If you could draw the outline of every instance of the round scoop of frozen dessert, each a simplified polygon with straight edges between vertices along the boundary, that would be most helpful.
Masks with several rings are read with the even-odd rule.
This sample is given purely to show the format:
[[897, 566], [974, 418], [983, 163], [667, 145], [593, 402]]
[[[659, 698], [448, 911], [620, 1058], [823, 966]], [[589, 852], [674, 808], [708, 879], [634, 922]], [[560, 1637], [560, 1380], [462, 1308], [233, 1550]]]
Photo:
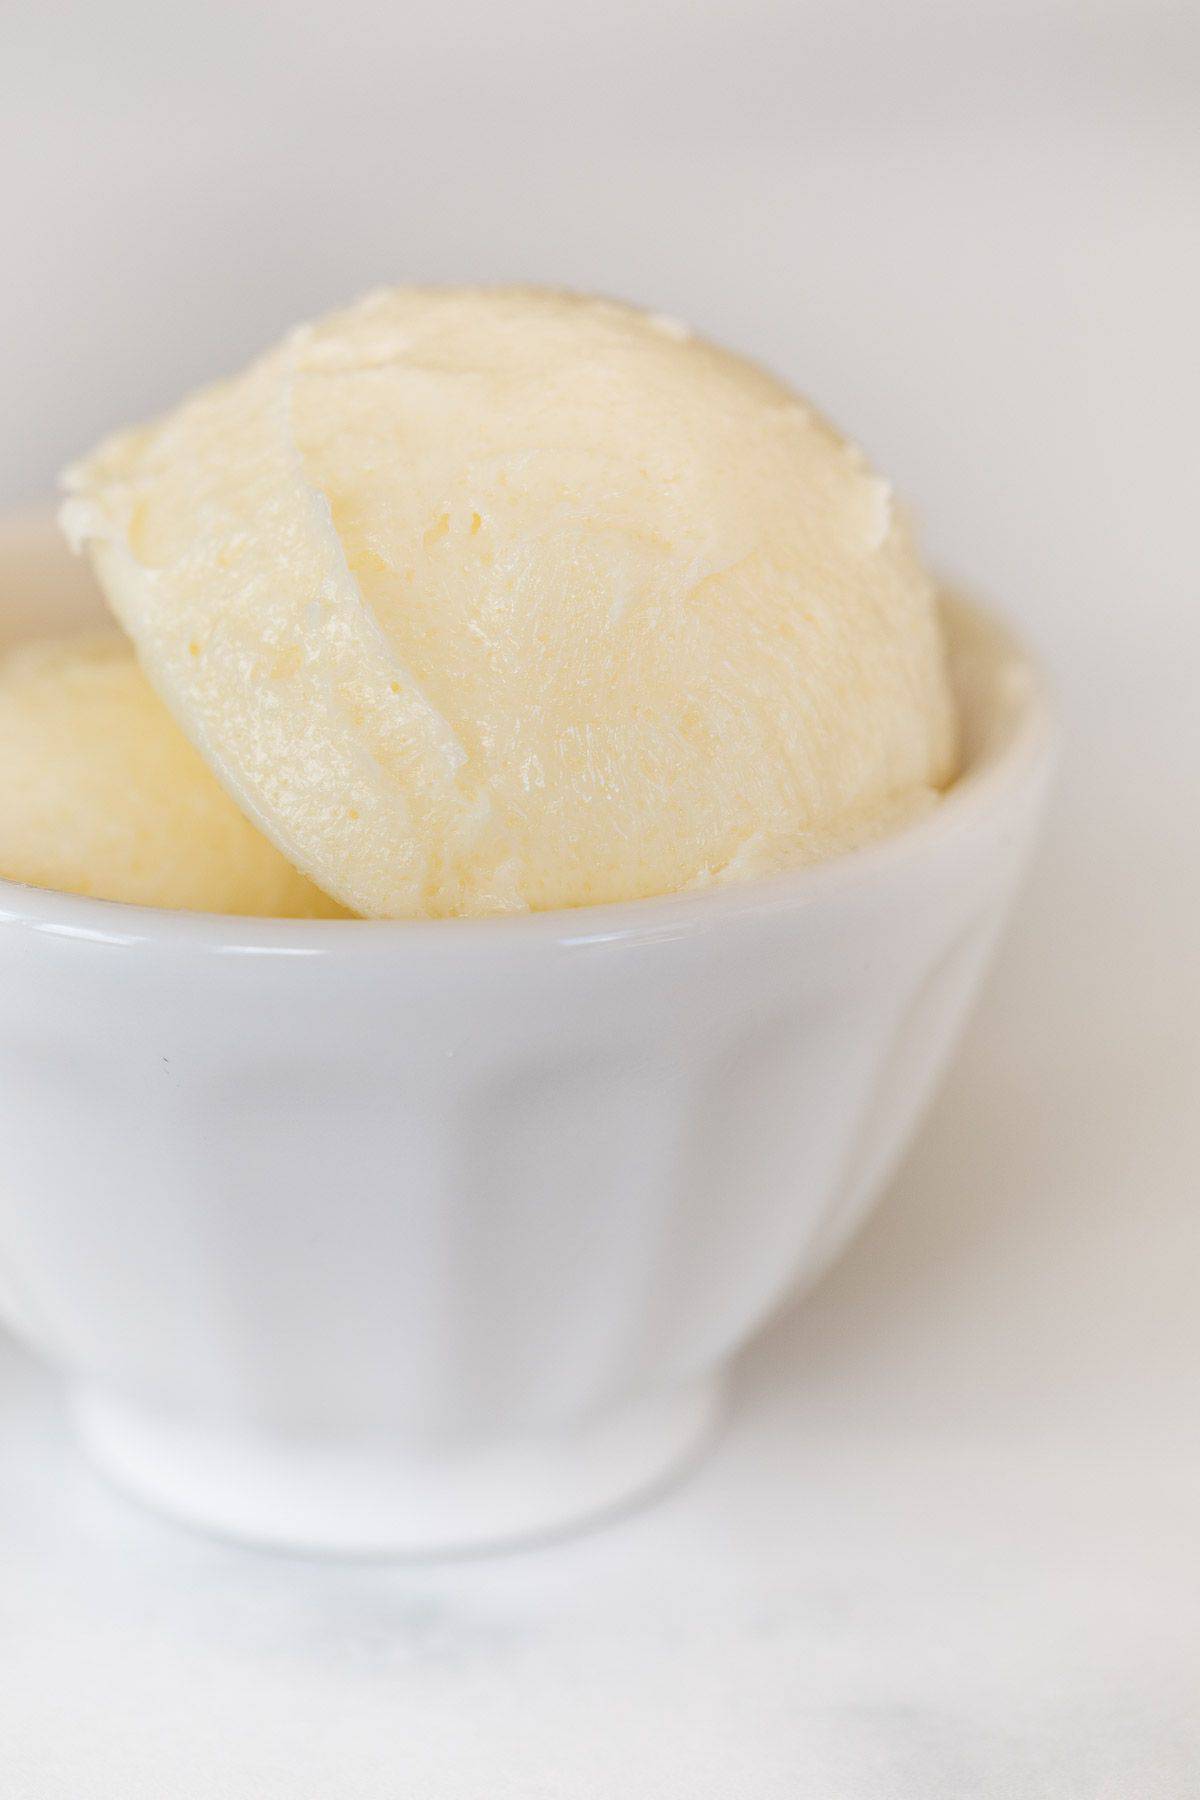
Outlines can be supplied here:
[[885, 485], [830, 426], [770, 375], [662, 318], [613, 303], [539, 291], [392, 289], [293, 334], [240, 376], [194, 396], [161, 422], [116, 436], [69, 474], [64, 529], [89, 549], [103, 588], [157, 690], [239, 805], [301, 870], [357, 912], [374, 916], [472, 914], [621, 900], [758, 874], [860, 842], [928, 801], [953, 772], [955, 729], [934, 589]]
[[228, 913], [312, 917], [339, 915], [342, 910], [305, 879], [242, 816], [151, 689], [125, 640], [113, 634], [24, 643], [0, 659], [0, 877], [100, 898], [165, 907]]

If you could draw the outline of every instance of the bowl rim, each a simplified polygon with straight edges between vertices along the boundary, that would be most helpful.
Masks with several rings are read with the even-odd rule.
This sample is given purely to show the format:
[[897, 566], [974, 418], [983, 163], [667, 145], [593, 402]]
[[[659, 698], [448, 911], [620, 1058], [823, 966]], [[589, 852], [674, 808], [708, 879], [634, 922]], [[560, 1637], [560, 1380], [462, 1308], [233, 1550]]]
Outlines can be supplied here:
[[[1028, 794], [1031, 803], [1049, 777], [1057, 741], [1057, 721], [1050, 684], [1039, 660], [1004, 615], [951, 585], [942, 592], [952, 638], [965, 627], [988, 645], [993, 711], [1005, 710], [998, 742], [984, 743], [933, 807], [875, 839], [829, 857], [745, 881], [641, 898], [503, 915], [386, 920], [269, 918], [155, 907], [64, 892], [0, 878], [0, 925], [119, 947], [164, 945], [226, 955], [323, 957], [419, 951], [421, 955], [461, 955], [533, 942], [559, 949], [618, 942], [630, 944], [703, 932], [736, 920], [804, 909], [819, 903], [841, 902], [972, 831]], [[29, 513], [3, 520], [4, 532], [37, 529], [49, 521]]]

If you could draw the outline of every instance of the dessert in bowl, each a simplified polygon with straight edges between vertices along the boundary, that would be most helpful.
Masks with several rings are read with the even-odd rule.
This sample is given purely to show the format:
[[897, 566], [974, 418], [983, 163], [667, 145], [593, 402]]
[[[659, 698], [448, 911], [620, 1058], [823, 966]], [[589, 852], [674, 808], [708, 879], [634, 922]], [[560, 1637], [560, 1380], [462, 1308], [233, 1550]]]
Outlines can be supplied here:
[[[537, 371], [574, 355], [566, 323], [539, 315], [536, 357], [515, 320], [480, 348], [428, 332], [408, 298], [351, 321], [293, 344], [314, 391], [287, 397], [293, 450], [257, 446], [230, 479], [187, 436], [232, 447], [279, 420], [279, 363], [204, 402], [220, 411], [121, 440], [75, 478], [71, 513], [156, 693], [108, 646], [102, 696], [80, 675], [93, 723], [110, 706], [189, 770], [186, 807], [151, 806], [102, 723], [90, 812], [109, 816], [103, 896], [55, 891], [31, 863], [0, 887], [0, 1091], [8, 1164], [0, 1220], [0, 1305], [15, 1328], [68, 1372], [86, 1443], [119, 1482], [169, 1511], [225, 1533], [296, 1547], [417, 1553], [514, 1541], [591, 1518], [663, 1479], [707, 1432], [729, 1358], [787, 1293], [822, 1270], [880, 1190], [939, 1074], [1005, 914], [1040, 812], [1051, 738], [1041, 681], [1011, 634], [976, 608], [936, 600], [881, 486], [828, 429], [756, 371], [744, 411], [740, 365], [714, 367], [719, 430], [696, 439], [714, 400], [661, 433], [626, 402], [677, 378], [643, 338], [688, 350], [669, 321], [638, 327], [606, 363], [604, 319], [586, 345], [584, 402], [569, 432]], [[101, 624], [102, 601], [45, 526], [9, 526], [0, 537], [0, 630], [9, 640]], [[54, 657], [0, 667], [0, 736], [19, 686], [27, 743]], [[763, 490], [800, 461], [810, 517], [799, 535]], [[193, 882], [148, 905], [155, 861], [176, 872], [215, 834]], [[723, 499], [719, 474], [741, 481], [730, 447], [761, 454], [751, 486]], [[421, 493], [392, 505], [401, 443]], [[597, 427], [609, 402], [634, 457]]]

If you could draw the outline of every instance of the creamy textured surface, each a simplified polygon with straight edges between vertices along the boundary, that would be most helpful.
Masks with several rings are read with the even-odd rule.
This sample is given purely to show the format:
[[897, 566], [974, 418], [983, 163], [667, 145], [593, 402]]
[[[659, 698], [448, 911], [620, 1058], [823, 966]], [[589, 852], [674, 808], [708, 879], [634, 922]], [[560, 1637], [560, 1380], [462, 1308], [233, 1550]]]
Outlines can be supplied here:
[[0, 666], [0, 877], [95, 897], [173, 908], [231, 913], [315, 917], [336, 915], [341, 910], [299, 874], [242, 816], [146, 682], [127, 643], [113, 634], [27, 643], [5, 654]]
[[89, 548], [103, 586], [156, 688], [232, 795], [292, 861], [354, 910], [376, 916], [476, 913], [630, 898], [761, 873], [856, 843], [928, 801], [953, 772], [955, 729], [934, 592], [886, 486], [819, 416], [766, 373], [666, 320], [622, 306], [542, 292], [395, 289], [299, 331], [238, 378], [193, 397], [162, 422], [112, 438], [70, 475], [64, 527]]

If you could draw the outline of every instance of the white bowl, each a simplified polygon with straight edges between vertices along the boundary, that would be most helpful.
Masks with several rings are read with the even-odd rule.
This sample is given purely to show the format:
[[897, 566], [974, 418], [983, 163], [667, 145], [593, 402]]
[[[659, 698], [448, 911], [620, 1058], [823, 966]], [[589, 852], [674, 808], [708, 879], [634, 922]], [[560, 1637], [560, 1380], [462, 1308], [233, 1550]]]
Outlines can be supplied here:
[[[507, 1542], [582, 1522], [656, 1484], [693, 1451], [714, 1417], [721, 1369], [788, 1291], [826, 1267], [879, 1191], [938, 1077], [1002, 923], [1040, 810], [1052, 740], [1043, 687], [1009, 633], [977, 611], [953, 607], [950, 616], [967, 736], [966, 773], [930, 815], [864, 850], [752, 884], [642, 902], [493, 920], [401, 923], [260, 921], [134, 908], [0, 882], [0, 1304], [10, 1325], [69, 1374], [87, 1447], [121, 1485], [180, 1517], [240, 1538], [325, 1550], [418, 1553]], [[41, 523], [0, 532], [0, 622], [8, 635], [85, 620], [98, 601]]]

